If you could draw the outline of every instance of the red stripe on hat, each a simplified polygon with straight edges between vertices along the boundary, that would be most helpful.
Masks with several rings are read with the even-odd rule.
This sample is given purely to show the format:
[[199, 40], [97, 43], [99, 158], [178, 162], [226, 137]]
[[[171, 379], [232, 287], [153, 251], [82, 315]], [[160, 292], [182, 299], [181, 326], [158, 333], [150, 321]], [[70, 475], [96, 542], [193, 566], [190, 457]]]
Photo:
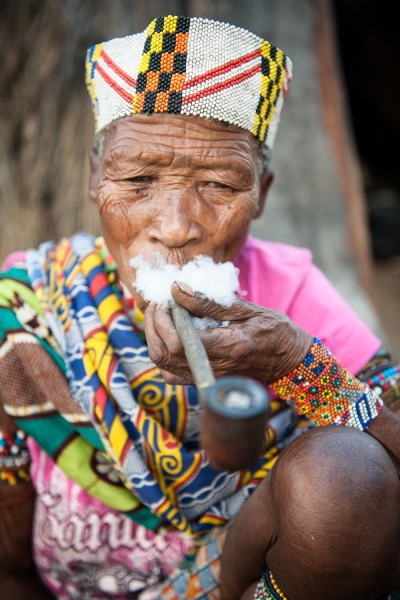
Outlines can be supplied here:
[[230, 71], [237, 67], [242, 65], [261, 55], [261, 47], [252, 52], [239, 58], [233, 60], [225, 64], [215, 68], [201, 75], [195, 77], [185, 82], [183, 89], [187, 89], [193, 87], [198, 84], [200, 84], [210, 79]]
[[129, 85], [134, 88], [136, 88], [136, 81], [131, 77], [116, 64], [103, 49], [101, 53], [99, 58], [102, 58], [113, 71], [117, 74]]
[[227, 80], [193, 94], [182, 99], [182, 105], [185, 105], [189, 103], [194, 102], [199, 99], [203, 97], [217, 93], [227, 88], [240, 83], [245, 80], [250, 78], [257, 73], [261, 71], [261, 64], [259, 64], [254, 67]]
[[130, 104], [133, 102], [133, 94], [129, 93], [120, 86], [103, 70], [101, 66], [97, 62], [96, 69], [97, 71], [108, 85], [114, 89], [124, 100]]

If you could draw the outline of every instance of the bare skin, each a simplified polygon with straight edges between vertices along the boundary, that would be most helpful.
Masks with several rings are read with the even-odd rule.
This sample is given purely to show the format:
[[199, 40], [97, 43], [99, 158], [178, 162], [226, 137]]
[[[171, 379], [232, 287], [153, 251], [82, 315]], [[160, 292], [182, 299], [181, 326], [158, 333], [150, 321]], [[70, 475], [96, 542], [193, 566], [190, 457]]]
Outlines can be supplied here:
[[222, 557], [222, 600], [251, 600], [256, 583], [268, 565], [282, 591], [292, 600], [337, 600], [377, 600], [400, 587], [400, 483], [393, 464], [381, 445], [365, 434], [348, 428], [327, 427], [313, 430], [297, 438], [285, 451], [238, 515], [229, 530]]

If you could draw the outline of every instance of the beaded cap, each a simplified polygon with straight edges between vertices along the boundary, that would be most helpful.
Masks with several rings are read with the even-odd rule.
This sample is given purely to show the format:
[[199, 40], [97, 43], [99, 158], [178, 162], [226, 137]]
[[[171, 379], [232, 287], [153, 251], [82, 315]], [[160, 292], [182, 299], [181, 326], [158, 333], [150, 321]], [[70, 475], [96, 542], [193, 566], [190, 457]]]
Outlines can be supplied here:
[[199, 18], [168, 16], [154, 19], [144, 32], [95, 45], [88, 50], [86, 66], [86, 84], [91, 97], [96, 129], [98, 133], [116, 119], [138, 113], [172, 113], [212, 118], [235, 125], [251, 132], [259, 141], [264, 142], [272, 149], [274, 142], [286, 92], [291, 77], [292, 63], [283, 52], [268, 42], [244, 29], [225, 23]]

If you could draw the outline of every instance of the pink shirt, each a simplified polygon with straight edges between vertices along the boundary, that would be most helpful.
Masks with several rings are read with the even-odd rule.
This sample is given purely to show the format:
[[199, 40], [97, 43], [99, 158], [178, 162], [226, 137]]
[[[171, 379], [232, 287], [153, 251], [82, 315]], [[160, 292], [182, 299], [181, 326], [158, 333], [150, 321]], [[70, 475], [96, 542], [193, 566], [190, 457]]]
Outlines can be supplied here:
[[246, 300], [259, 305], [280, 311], [286, 314], [299, 326], [312, 335], [320, 339], [352, 374], [356, 374], [371, 358], [381, 346], [380, 341], [352, 310], [323, 274], [312, 262], [312, 253], [307, 249], [294, 247], [280, 243], [268, 242], [249, 237], [243, 250], [234, 262], [240, 270], [239, 278], [241, 289], [247, 291]]

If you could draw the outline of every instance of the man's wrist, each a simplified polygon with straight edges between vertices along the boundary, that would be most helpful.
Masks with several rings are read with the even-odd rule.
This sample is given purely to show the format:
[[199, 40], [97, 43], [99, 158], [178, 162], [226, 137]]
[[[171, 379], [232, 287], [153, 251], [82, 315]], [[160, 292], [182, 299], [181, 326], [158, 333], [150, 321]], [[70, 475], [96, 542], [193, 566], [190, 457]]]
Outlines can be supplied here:
[[280, 334], [277, 338], [275, 353], [276, 359], [269, 368], [269, 373], [265, 379], [270, 383], [277, 381], [301, 365], [309, 351], [314, 339], [311, 335], [288, 320], [285, 324]]
[[312, 423], [318, 426], [332, 424], [346, 425], [362, 430], [366, 429], [379, 413], [382, 407], [382, 401], [373, 390], [349, 373], [322, 343], [315, 337], [313, 343], [301, 364], [285, 376], [271, 384], [271, 388], [283, 399], [289, 402], [299, 413], [307, 416]]

